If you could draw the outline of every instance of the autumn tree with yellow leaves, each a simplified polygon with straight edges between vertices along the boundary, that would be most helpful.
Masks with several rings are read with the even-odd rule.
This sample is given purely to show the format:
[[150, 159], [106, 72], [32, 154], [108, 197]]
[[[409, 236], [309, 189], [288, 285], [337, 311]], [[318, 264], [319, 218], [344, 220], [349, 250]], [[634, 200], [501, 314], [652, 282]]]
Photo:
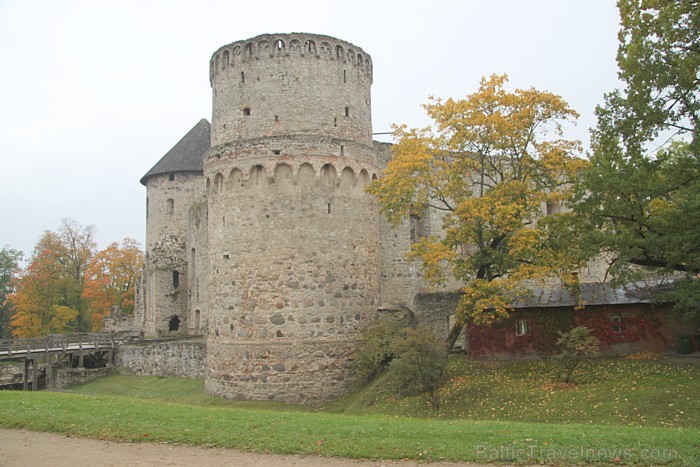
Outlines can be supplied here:
[[[92, 235], [83, 236], [89, 232], [78, 233], [71, 228], [67, 233], [65, 223], [60, 233], [46, 231], [35, 247], [30, 263], [16, 281], [14, 293], [9, 296], [14, 311], [10, 323], [14, 337], [38, 337], [50, 334], [80, 331], [80, 320], [83, 267], [77, 263], [82, 262], [86, 265], [91, 253], [76, 251], [93, 248]], [[71, 244], [77, 249], [69, 252]], [[79, 235], [83, 240], [76, 240]]]
[[7, 299], [12, 308], [10, 323], [13, 337], [37, 337], [59, 333], [84, 332], [98, 329], [111, 306], [118, 306], [128, 313], [134, 310], [134, 287], [140, 273], [143, 261], [143, 255], [137, 242], [126, 238], [121, 244], [115, 243], [98, 252], [94, 239], [94, 226], [83, 227], [72, 219], [64, 219], [57, 232], [47, 231], [38, 242], [28, 265], [13, 282], [13, 291]]
[[413, 212], [421, 212], [428, 207], [445, 213], [441, 233], [423, 238], [412, 246], [410, 258], [422, 260], [423, 273], [427, 281], [439, 285], [450, 275], [464, 283], [456, 314], [457, 319], [448, 339], [449, 349], [453, 346], [463, 326], [470, 321], [480, 325], [489, 325], [507, 316], [514, 300], [525, 295], [533, 280], [557, 277], [567, 282], [575, 281], [574, 271], [584, 262], [563, 221], [564, 213], [549, 215], [571, 197], [571, 182], [586, 162], [578, 157], [581, 143], [563, 138], [562, 123], [575, 121], [578, 116], [559, 95], [531, 89], [506, 90], [507, 76], [493, 75], [482, 79], [478, 90], [460, 100], [431, 98], [425, 108], [434, 125], [424, 129], [410, 129], [403, 125], [394, 127], [395, 144], [392, 159], [381, 178], [369, 185], [368, 191], [376, 196], [382, 212], [393, 225], [398, 225]]
[[143, 253], [139, 244], [135, 239], [125, 238], [121, 243], [115, 242], [97, 253], [90, 262], [85, 273], [85, 286], [82, 295], [87, 302], [91, 312], [93, 330], [99, 330], [102, 326], [103, 318], [108, 316], [111, 307], [118, 306], [123, 313], [132, 314], [134, 310], [135, 298], [135, 287], [143, 265]]

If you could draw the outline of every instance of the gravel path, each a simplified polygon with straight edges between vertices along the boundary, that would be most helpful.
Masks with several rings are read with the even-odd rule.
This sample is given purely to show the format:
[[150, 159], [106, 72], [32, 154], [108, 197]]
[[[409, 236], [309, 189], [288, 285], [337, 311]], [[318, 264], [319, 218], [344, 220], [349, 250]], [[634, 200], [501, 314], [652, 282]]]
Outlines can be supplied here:
[[[397, 466], [404, 467], [424, 465], [426, 463], [381, 461], [359, 461], [348, 459], [328, 458], [309, 456], [258, 454], [227, 449], [208, 448], [146, 443], [122, 443], [71, 437], [57, 434], [14, 430], [0, 429], [0, 467], [33, 467], [37, 466], [64, 467], [88, 466], [95, 467], [118, 466], [229, 466], [244, 467], [261, 466], [282, 467], [297, 466], [301, 467], [320, 466], [343, 467]], [[437, 463], [432, 465], [439, 467], [465, 467], [478, 465], [463, 463]]]

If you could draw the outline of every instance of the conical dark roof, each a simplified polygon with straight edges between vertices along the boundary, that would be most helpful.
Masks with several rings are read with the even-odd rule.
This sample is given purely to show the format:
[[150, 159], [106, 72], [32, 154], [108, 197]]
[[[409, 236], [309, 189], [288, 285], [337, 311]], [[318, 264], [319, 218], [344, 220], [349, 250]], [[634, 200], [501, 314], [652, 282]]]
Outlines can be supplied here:
[[140, 183], [145, 185], [148, 178], [157, 175], [176, 172], [203, 172], [203, 160], [210, 148], [211, 142], [211, 131], [210, 124], [206, 119], [202, 119], [169, 151], [141, 178]]

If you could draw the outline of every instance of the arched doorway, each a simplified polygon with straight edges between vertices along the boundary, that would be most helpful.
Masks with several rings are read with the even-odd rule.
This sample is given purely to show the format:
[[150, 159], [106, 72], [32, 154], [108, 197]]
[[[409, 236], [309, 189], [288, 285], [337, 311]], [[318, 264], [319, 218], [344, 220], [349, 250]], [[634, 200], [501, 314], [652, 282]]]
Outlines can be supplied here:
[[170, 318], [168, 326], [168, 330], [172, 332], [179, 331], [180, 326], [181, 322], [180, 318], [175, 315]]

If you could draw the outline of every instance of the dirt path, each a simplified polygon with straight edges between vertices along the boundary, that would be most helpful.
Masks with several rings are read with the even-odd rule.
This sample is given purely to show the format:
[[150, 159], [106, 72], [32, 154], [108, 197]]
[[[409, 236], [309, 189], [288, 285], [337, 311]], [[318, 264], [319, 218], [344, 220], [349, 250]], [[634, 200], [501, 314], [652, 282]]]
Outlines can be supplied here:
[[[412, 462], [358, 461], [347, 459], [326, 458], [310, 456], [282, 455], [272, 455], [243, 452], [230, 449], [223, 449], [141, 443], [137, 444], [123, 443], [68, 437], [58, 434], [0, 429], [0, 467], [32, 467], [36, 466], [71, 467], [86, 465], [93, 467], [120, 466], [205, 466], [209, 467], [226, 466], [247, 467], [260, 466], [283, 467], [296, 466], [303, 467], [320, 466], [343, 467], [373, 467], [387, 465], [405, 467], [427, 464]], [[476, 464], [456, 463], [429, 464], [441, 467], [458, 467], [476, 466]]]

